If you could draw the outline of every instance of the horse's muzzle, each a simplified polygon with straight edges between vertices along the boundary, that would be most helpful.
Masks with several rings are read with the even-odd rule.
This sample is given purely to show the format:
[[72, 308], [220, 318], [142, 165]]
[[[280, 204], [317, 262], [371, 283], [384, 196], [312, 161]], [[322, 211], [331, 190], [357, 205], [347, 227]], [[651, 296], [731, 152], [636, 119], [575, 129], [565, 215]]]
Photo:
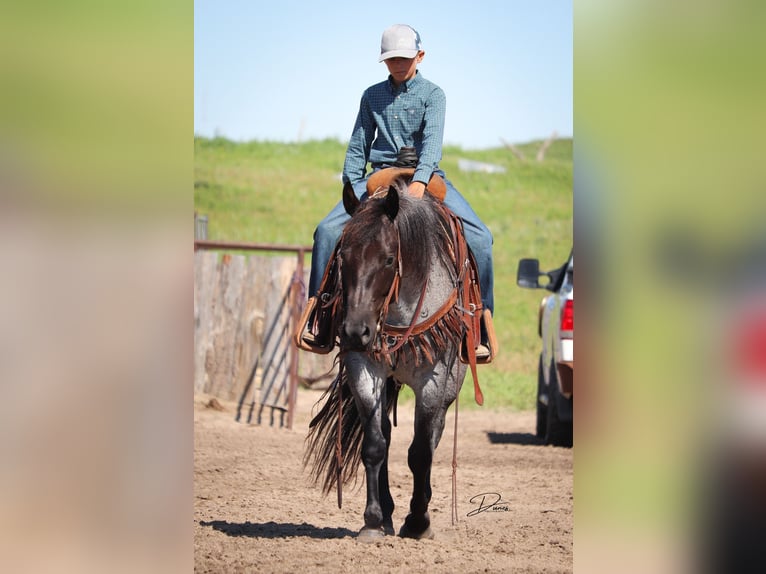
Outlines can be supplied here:
[[367, 351], [375, 333], [375, 325], [365, 321], [349, 321], [345, 321], [341, 330], [341, 345], [344, 349], [354, 351]]

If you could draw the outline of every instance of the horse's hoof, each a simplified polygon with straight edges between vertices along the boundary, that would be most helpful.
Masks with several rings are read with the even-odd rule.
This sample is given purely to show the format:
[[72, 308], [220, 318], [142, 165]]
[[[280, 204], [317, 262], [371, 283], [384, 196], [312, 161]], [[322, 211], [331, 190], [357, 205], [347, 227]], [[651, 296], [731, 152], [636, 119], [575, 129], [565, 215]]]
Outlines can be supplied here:
[[384, 523], [382, 527], [385, 534], [385, 535], [394, 536], [395, 532], [392, 521], [388, 520], [390, 521], [384, 522]]
[[[385, 537], [387, 533], [385, 528], [382, 526], [377, 528], [363, 527], [359, 532], [357, 538], [358, 542], [369, 543], [379, 541]], [[391, 530], [393, 531], [393, 527]]]
[[415, 531], [408, 527], [406, 523], [401, 527], [399, 532], [399, 536], [403, 538], [409, 538], [421, 540], [430, 540], [434, 539], [435, 535], [430, 526], [423, 531], [419, 532]]

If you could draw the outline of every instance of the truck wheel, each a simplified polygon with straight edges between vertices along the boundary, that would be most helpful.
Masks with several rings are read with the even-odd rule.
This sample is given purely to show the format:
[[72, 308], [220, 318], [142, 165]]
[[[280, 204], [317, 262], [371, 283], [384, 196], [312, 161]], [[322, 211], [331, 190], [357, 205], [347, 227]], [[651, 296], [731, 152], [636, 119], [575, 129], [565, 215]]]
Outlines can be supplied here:
[[545, 442], [557, 446], [571, 447], [573, 444], [573, 428], [571, 423], [563, 422], [559, 419], [558, 408], [558, 403], [568, 400], [560, 394], [555, 366], [551, 363], [550, 372], [548, 394], [547, 425]]
[[536, 436], [542, 439], [546, 438], [547, 426], [548, 406], [541, 401], [542, 396], [546, 395], [546, 386], [544, 378], [543, 363], [543, 357], [540, 353], [538, 370], [537, 397], [536, 406], [537, 404], [536, 431]]

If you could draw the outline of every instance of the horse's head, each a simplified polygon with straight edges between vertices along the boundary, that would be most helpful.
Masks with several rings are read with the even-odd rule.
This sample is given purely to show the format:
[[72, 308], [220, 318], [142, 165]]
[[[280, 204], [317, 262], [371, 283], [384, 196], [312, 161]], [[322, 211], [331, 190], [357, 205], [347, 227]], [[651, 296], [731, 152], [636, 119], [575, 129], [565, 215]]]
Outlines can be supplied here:
[[345, 184], [343, 194], [344, 208], [352, 217], [344, 229], [340, 253], [342, 290], [344, 301], [344, 319], [341, 329], [341, 347], [350, 350], [367, 350], [374, 339], [385, 307], [394, 295], [395, 285], [400, 274], [399, 237], [395, 219], [399, 211], [399, 195], [395, 187], [391, 187], [384, 198], [372, 197], [361, 205], [350, 184]]

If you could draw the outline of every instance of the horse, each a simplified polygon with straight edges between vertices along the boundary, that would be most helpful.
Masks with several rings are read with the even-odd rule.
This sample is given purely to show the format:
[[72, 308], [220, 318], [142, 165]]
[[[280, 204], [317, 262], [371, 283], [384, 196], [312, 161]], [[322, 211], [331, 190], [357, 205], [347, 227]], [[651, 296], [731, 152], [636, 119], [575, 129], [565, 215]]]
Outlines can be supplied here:
[[[407, 194], [407, 179], [399, 177], [361, 203], [348, 183], [343, 188], [343, 204], [350, 217], [336, 248], [332, 272], [324, 275], [336, 277], [324, 305], [338, 308], [337, 332], [340, 344], [338, 374], [318, 404], [325, 402], [310, 424], [304, 463], [312, 467], [311, 476], [316, 483], [322, 482], [325, 495], [337, 486], [339, 508], [342, 503], [342, 485], [355, 478], [360, 461], [364, 465], [366, 481], [364, 524], [357, 537], [366, 543], [394, 533], [392, 516], [395, 507], [388, 481], [388, 455], [391, 438], [391, 413], [395, 408], [399, 389], [406, 383], [415, 394], [414, 436], [408, 451], [408, 465], [414, 478], [408, 515], [398, 533], [402, 538], [433, 539], [428, 509], [432, 494], [431, 479], [432, 459], [444, 430], [446, 412], [460, 392], [467, 368], [460, 356], [461, 341], [470, 325], [460, 295], [462, 286], [470, 280], [460, 220], [428, 192], [418, 199]], [[476, 400], [481, 404], [480, 391], [474, 373]], [[453, 460], [453, 507], [455, 477]]]

